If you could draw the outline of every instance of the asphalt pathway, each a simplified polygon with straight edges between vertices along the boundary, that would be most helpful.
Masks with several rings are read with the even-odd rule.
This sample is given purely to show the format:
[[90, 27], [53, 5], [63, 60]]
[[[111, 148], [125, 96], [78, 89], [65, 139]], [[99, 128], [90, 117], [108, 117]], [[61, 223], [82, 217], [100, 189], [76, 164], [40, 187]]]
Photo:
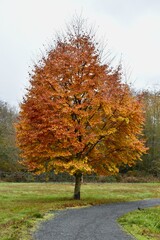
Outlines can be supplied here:
[[149, 200], [138, 201], [123, 203], [117, 203], [88, 207], [76, 209], [70, 209], [62, 211], [57, 211], [53, 219], [47, 221], [43, 223], [38, 230], [33, 236], [35, 240], [131, 240], [135, 239], [130, 235], [127, 235], [117, 223], [117, 218], [118, 218], [128, 212], [135, 210], [139, 208], [141, 209], [158, 205], [160, 205], [160, 199], [155, 199]]

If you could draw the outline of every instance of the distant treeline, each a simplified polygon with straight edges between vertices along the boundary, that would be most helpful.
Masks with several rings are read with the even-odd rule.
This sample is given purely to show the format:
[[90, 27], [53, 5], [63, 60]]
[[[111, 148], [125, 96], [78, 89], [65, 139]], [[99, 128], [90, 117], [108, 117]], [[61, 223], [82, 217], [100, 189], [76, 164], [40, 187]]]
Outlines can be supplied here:
[[[14, 125], [18, 119], [18, 113], [16, 109], [10, 107], [6, 102], [0, 101], [0, 179], [2, 178], [7, 180], [12, 174], [12, 180], [19, 181], [23, 181], [28, 178], [30, 178], [29, 182], [33, 180], [40, 181], [43, 179], [43, 181], [47, 180], [47, 174], [41, 176], [41, 179], [32, 175], [32, 174], [25, 176], [22, 174], [26, 174], [27, 169], [26, 169], [18, 162], [20, 161], [19, 150], [16, 146], [16, 135]], [[145, 122], [144, 129], [144, 137], [146, 141], [146, 145], [148, 148], [148, 153], [142, 157], [142, 161], [138, 161], [136, 165], [131, 168], [127, 166], [120, 169], [120, 173], [125, 173], [133, 171], [137, 171], [152, 175], [158, 177], [160, 176], [160, 91], [145, 91], [142, 93], [144, 101]], [[63, 180], [66, 176], [66, 180], [72, 181], [72, 178], [67, 175], [63, 174]], [[50, 175], [50, 180], [56, 175], [52, 175], [52, 178]], [[59, 175], [61, 179], [62, 182], [62, 175]], [[1, 176], [6, 173], [6, 176]]]

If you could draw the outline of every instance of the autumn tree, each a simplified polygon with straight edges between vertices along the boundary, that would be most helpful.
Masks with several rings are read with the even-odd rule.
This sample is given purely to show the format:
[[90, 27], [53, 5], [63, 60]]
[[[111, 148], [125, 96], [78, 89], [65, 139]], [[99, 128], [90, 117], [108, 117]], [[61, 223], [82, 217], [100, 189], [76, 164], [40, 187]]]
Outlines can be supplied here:
[[84, 20], [77, 20], [69, 27], [63, 36], [57, 38], [55, 44], [35, 67], [30, 77], [30, 86], [24, 99], [21, 105], [20, 117], [17, 126], [17, 138], [18, 144], [22, 152], [23, 164], [27, 165], [30, 170], [39, 173], [54, 170], [56, 173], [61, 172], [67, 172], [75, 176], [75, 182], [74, 199], [80, 199], [80, 190], [82, 174], [86, 174], [95, 173], [99, 175], [107, 175], [116, 174], [120, 166], [126, 164], [133, 165], [140, 157], [145, 150], [143, 141], [139, 138], [141, 134], [144, 119], [140, 99], [133, 96], [128, 85], [122, 82], [121, 69], [119, 65], [115, 70], [108, 63], [103, 63], [101, 57], [102, 53], [91, 31], [86, 31]]

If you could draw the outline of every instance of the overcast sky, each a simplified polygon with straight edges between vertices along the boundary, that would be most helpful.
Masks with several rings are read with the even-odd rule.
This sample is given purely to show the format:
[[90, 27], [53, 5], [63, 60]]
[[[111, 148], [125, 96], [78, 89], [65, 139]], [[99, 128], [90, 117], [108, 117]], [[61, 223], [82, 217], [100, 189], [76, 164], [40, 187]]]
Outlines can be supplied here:
[[33, 66], [33, 60], [36, 61], [43, 46], [51, 42], [54, 37], [55, 31], [62, 29], [66, 22], [70, 21], [75, 12], [79, 15], [82, 11], [82, 16], [88, 19], [89, 22], [95, 25], [98, 30], [98, 37], [107, 39], [108, 44], [108, 48], [117, 59], [122, 58], [123, 64], [128, 75], [131, 73], [130, 81], [132, 81], [136, 89], [156, 87], [156, 89], [160, 89], [160, 0], [0, 0], [0, 100], [6, 101], [13, 106], [17, 106], [25, 92], [24, 90], [28, 83], [28, 76], [29, 66]]

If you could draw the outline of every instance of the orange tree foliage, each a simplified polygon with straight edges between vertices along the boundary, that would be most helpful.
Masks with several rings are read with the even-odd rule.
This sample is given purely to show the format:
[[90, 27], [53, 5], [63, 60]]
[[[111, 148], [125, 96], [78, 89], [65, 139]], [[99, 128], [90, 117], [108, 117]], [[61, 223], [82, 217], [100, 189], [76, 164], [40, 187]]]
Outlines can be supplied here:
[[133, 95], [128, 85], [123, 83], [120, 67], [113, 70], [109, 64], [102, 64], [99, 51], [92, 35], [86, 31], [80, 31], [74, 26], [73, 31], [69, 31], [65, 37], [58, 38], [55, 45], [41, 61], [39, 65], [36, 65], [30, 79], [30, 87], [21, 105], [21, 109], [19, 119], [17, 126], [17, 138], [18, 144], [22, 152], [23, 162], [29, 169], [38, 173], [53, 170], [56, 172], [67, 172], [70, 174], [85, 173], [83, 174], [94, 173], [104, 175], [108, 175], [117, 173], [120, 166], [125, 164], [132, 165], [145, 151], [143, 140], [140, 139], [144, 120], [143, 116], [142, 105], [139, 99]]

